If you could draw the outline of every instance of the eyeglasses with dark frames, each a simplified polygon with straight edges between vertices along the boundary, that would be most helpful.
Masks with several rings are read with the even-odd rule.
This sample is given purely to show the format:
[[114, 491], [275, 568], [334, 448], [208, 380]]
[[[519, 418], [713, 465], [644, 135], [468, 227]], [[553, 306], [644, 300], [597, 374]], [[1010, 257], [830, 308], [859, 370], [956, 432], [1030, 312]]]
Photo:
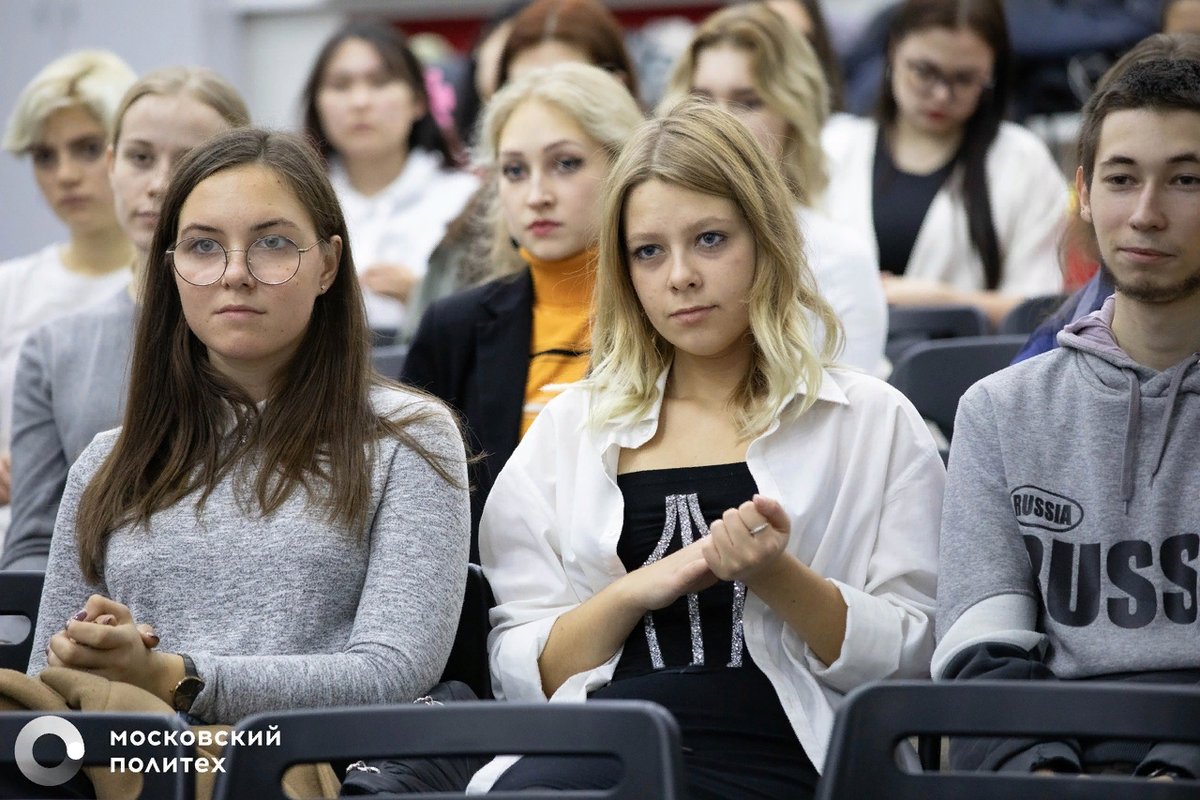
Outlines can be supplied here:
[[994, 80], [990, 75], [973, 72], [964, 72], [948, 73], [929, 61], [914, 59], [906, 59], [904, 64], [911, 83], [921, 96], [930, 96], [935, 92], [938, 85], [944, 86], [951, 100], [955, 100], [960, 96], [968, 96], [994, 86]]
[[244, 250], [237, 249], [227, 250], [217, 241], [208, 237], [192, 237], [179, 242], [166, 253], [171, 257], [174, 270], [185, 282], [197, 286], [208, 286], [220, 281], [228, 267], [230, 253], [245, 252], [247, 269], [256, 281], [269, 285], [278, 285], [288, 282], [298, 272], [302, 255], [325, 241], [321, 239], [302, 249], [292, 240], [282, 235], [271, 234], [257, 240]]

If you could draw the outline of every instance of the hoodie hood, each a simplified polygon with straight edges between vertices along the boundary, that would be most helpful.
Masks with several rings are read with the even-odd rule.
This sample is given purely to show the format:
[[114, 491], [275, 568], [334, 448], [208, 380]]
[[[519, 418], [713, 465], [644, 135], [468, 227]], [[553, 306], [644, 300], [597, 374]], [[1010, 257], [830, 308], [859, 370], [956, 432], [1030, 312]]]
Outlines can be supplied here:
[[1085, 367], [1102, 383], [1111, 389], [1127, 389], [1129, 397], [1124, 442], [1121, 494], [1125, 513], [1135, 490], [1133, 465], [1142, 434], [1142, 399], [1147, 398], [1166, 398], [1167, 407], [1153, 438], [1153, 468], [1146, 483], [1152, 483], [1161, 466], [1162, 456], [1173, 428], [1180, 395], [1200, 395], [1200, 353], [1194, 353], [1168, 370], [1160, 372], [1134, 361], [1120, 347], [1111, 328], [1116, 299], [1114, 294], [1108, 298], [1100, 309], [1073, 322], [1057, 335], [1061, 347], [1077, 352], [1086, 362]]

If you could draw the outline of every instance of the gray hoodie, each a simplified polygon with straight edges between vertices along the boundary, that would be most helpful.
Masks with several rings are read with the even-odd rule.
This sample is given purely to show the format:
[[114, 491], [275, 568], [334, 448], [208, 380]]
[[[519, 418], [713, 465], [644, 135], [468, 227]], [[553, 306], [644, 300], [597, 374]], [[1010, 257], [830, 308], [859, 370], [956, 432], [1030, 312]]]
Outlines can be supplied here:
[[1008, 368], [977, 383], [963, 397], [958, 408], [943, 511], [939, 572], [937, 639], [932, 671], [935, 678], [1098, 678], [1195, 682], [1200, 674], [1200, 626], [1197, 622], [1197, 570], [1200, 566], [1200, 464], [1195, 447], [1200, 434], [1200, 353], [1161, 373], [1136, 363], [1120, 349], [1111, 331], [1114, 297], [1099, 310], [1074, 322], [1058, 335], [1060, 348]]
[[[1114, 302], [1110, 297], [1102, 309], [1075, 322], [1059, 334], [1060, 348], [979, 381], [962, 399], [958, 411], [943, 514], [935, 675], [944, 669], [965, 641], [956, 625], [968, 625], [972, 637], [1044, 647], [1044, 663], [1060, 678], [1080, 678], [1115, 673], [1200, 668], [1200, 627], [1197, 623], [1197, 569], [1200, 565], [1200, 467], [1196, 449], [1200, 427], [1200, 353], [1161, 373], [1132, 361], [1118, 346], [1110, 329]], [[1007, 614], [967, 614], [977, 604], [1007, 596], [989, 604], [993, 611], [1021, 606], [1020, 596], [1035, 603], [1037, 641], [1003, 626], [1019, 622]]]

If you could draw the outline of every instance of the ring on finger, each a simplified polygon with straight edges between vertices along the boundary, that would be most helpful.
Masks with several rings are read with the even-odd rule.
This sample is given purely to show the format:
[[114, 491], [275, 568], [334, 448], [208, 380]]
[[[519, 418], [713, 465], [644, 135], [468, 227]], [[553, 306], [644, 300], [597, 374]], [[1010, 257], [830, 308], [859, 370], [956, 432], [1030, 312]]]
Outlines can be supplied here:
[[765, 530], [769, 527], [769, 523], [765, 522], [749, 530], [749, 534], [753, 536]]

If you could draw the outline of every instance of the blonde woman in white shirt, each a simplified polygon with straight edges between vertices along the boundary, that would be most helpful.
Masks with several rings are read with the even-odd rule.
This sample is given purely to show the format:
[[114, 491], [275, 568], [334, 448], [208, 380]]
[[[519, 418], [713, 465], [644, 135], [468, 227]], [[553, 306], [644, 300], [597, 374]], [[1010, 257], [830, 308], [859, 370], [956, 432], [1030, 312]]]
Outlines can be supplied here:
[[[502, 471], [487, 502], [480, 529], [481, 560], [496, 595], [489, 655], [498, 695], [511, 701], [641, 698], [663, 703], [681, 724], [690, 798], [812, 797], [840, 695], [869, 680], [927, 675], [931, 655], [937, 543], [945, 470], [919, 415], [900, 394], [871, 376], [830, 366], [841, 328], [807, 268], [789, 192], [747, 127], [711, 104], [688, 103], [665, 118], [646, 123], [626, 146], [610, 175], [602, 210], [592, 374], [547, 405]], [[494, 788], [592, 788], [614, 778], [597, 760], [524, 759], [502, 776]], [[820, 350], [814, 345], [813, 318], [830, 332]], [[483, 784], [503, 764], [495, 764], [476, 777]]]
[[[26, 335], [42, 323], [106, 299], [128, 281], [133, 249], [117, 221], [106, 173], [105, 151], [117, 105], [137, 76], [119, 57], [105, 51], [82, 51], [58, 58], [37, 74], [21, 93], [7, 124], [2, 147], [16, 156], [29, 155], [38, 187], [55, 214], [67, 227], [69, 239], [66, 244], [52, 244], [31, 255], [0, 263], [0, 508], [9, 502], [10, 479], [9, 470], [13, 381], [19, 349]], [[0, 536], [7, 525], [7, 507], [0, 511]]]
[[479, 185], [474, 175], [454, 169], [453, 157], [432, 113], [421, 66], [396, 28], [380, 23], [353, 21], [330, 37], [318, 56], [304, 91], [306, 133], [330, 165], [330, 178], [341, 203], [353, 241], [360, 279], [364, 287], [369, 323], [373, 329], [397, 332], [405, 317], [406, 305], [427, 270], [429, 257], [442, 238], [448, 223], [458, 215]]
[[819, 59], [813, 47], [778, 14], [762, 2], [731, 6], [713, 14], [698, 28], [688, 48], [677, 63], [671, 79], [668, 105], [687, 93], [715, 101], [747, 125], [780, 168], [793, 201], [803, 236], [805, 253], [822, 295], [831, 305], [844, 327], [846, 346], [840, 357], [841, 363], [875, 373], [883, 358], [887, 327], [887, 305], [871, 240], [863, 233], [835, 221], [819, 208], [828, 180], [820, 133], [830, 114], [829, 91]]
[[823, 142], [830, 157], [831, 182], [826, 205], [833, 217], [856, 229], [876, 247], [889, 304], [899, 305], [969, 304], [981, 308], [995, 324], [1026, 297], [1060, 292], [1062, 284], [1057, 248], [1068, 205], [1068, 183], [1044, 143], [1028, 130], [1003, 120], [1010, 89], [1011, 56], [1004, 9], [1000, 0], [909, 0], [899, 10], [889, 28], [886, 72], [876, 120], [848, 119], [826, 129]]

